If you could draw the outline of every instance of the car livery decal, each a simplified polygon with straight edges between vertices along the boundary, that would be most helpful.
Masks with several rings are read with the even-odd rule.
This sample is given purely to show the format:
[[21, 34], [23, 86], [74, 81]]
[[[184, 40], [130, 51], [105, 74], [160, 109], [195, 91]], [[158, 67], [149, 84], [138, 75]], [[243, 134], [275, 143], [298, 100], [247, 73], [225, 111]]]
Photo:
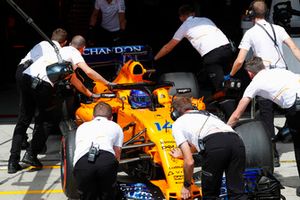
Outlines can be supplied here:
[[158, 131], [166, 130], [171, 129], [172, 129], [172, 125], [171, 122], [166, 121], [164, 124], [160, 123], [161, 122], [156, 122], [154, 123]]

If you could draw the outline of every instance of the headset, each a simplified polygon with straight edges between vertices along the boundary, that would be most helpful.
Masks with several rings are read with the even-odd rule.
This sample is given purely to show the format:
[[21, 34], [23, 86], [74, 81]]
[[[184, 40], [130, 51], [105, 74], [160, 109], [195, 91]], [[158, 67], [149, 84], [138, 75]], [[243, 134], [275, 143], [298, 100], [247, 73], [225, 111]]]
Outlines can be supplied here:
[[170, 116], [173, 121], [176, 121], [178, 117], [179, 118], [181, 116], [180, 112], [177, 110], [172, 106], [171, 107], [171, 111]]
[[[207, 117], [211, 116], [209, 112], [205, 110], [198, 110], [195, 106], [193, 112], [186, 112], [189, 114], [201, 114], [207, 116]], [[173, 107], [171, 113], [171, 119], [174, 121], [182, 115], [183, 114], [179, 114], [181, 113]]]
[[[184, 114], [185, 113], [181, 113], [175, 108], [174, 108], [173, 104], [173, 100], [176, 95], [175, 94], [172, 98], [171, 110], [170, 115], [171, 119], [174, 121], [176, 121], [180, 116]], [[198, 108], [196, 106], [192, 105], [193, 109], [194, 110], [199, 112], [195, 112], [198, 113], [209, 113], [206, 111], [198, 110]]]
[[[251, 19], [253, 19], [257, 17], [259, 17], [257, 16], [264, 17], [266, 19], [268, 19], [269, 14], [269, 10], [264, 0], [255, 0], [253, 1], [252, 1], [247, 12], [247, 16]], [[257, 2], [263, 2], [265, 5], [265, 14], [264, 12], [263, 16], [261, 16], [259, 15], [262, 15], [262, 13], [257, 13], [254, 8], [254, 4]]]

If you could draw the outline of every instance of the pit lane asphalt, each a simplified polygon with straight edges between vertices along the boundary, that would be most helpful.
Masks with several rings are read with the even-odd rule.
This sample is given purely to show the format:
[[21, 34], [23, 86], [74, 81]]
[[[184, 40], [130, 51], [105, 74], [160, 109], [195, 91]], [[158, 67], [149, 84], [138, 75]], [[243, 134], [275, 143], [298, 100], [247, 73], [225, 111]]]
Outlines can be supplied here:
[[[55, 200], [66, 200], [67, 198], [64, 194], [61, 187], [60, 172], [60, 135], [51, 135], [47, 142], [47, 152], [43, 155], [38, 155], [44, 165], [42, 170], [37, 171], [21, 163], [26, 168], [14, 174], [7, 174], [7, 162], [11, 145], [11, 141], [13, 130], [15, 126], [17, 113], [18, 98], [15, 86], [14, 84], [0, 86], [0, 199], [3, 200]], [[277, 143], [277, 147], [280, 154], [281, 162], [281, 166], [275, 169], [274, 175], [278, 178], [285, 189], [281, 190], [282, 195], [284, 195], [287, 200], [296, 200], [300, 198], [295, 195], [295, 188], [300, 185], [298, 177], [294, 154], [292, 143], [282, 144], [284, 143]], [[284, 123], [284, 118], [275, 118], [275, 125], [282, 126]], [[32, 129], [27, 130], [29, 137], [31, 137]], [[22, 151], [21, 159], [22, 157], [25, 151]]]

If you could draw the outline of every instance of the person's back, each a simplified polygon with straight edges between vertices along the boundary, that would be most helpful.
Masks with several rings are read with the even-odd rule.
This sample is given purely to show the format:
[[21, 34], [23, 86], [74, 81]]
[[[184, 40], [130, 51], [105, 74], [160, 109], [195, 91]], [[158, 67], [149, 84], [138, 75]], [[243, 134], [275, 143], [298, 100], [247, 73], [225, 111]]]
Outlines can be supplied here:
[[[239, 48], [250, 50], [251, 47], [254, 55], [262, 58], [266, 67], [270, 66], [280, 68], [286, 68], [285, 60], [284, 62], [283, 57], [283, 45], [284, 41], [290, 37], [284, 29], [280, 26], [273, 24], [271, 24], [265, 20], [263, 19], [257, 21], [253, 27], [247, 31], [245, 33], [240, 43]], [[276, 40], [276, 46], [275, 43], [275, 38]]]
[[228, 192], [228, 196], [232, 199], [247, 199], [244, 190], [243, 178], [242, 174], [245, 169], [245, 147], [242, 140], [234, 130], [214, 115], [206, 111], [199, 110], [195, 110], [191, 102], [191, 99], [187, 97], [177, 97], [171, 101], [173, 109], [171, 115], [175, 121], [172, 126], [172, 134], [175, 140], [176, 144], [180, 151], [175, 148], [170, 150], [170, 155], [176, 158], [183, 158], [184, 163], [183, 167], [184, 175], [184, 182], [181, 191], [181, 197], [187, 200], [190, 196], [190, 189], [193, 171], [194, 169], [194, 161], [192, 153], [198, 152], [202, 156], [201, 163], [202, 170], [207, 172], [201, 175], [202, 189], [202, 194], [204, 199], [218, 199], [220, 192], [220, 188], [224, 171], [226, 175], [226, 181]]
[[246, 89], [243, 96], [254, 98], [253, 94], [257, 96], [261, 96], [271, 100], [282, 108], [288, 108], [294, 104], [295, 98], [295, 91], [298, 91], [300, 94], [300, 86], [299, 82], [300, 80], [300, 76], [288, 70], [278, 68], [270, 70], [266, 69], [262, 70], [258, 73], [256, 75]]
[[99, 102], [95, 105], [93, 115], [94, 119], [92, 121], [86, 122], [79, 126], [76, 132], [75, 149], [73, 163], [74, 167], [73, 172], [77, 185], [78, 192], [80, 190], [82, 200], [91, 200], [95, 199], [110, 200], [115, 200], [116, 183], [118, 168], [124, 136], [122, 129], [117, 123], [113, 122], [112, 109], [110, 105], [104, 102]]
[[[54, 52], [54, 47], [47, 41], [41, 41], [41, 42], [35, 45], [27, 54], [21, 61], [20, 64], [21, 64], [30, 59], [33, 63], [34, 62], [39, 58], [44, 55], [50, 54]], [[67, 33], [64, 29], [58, 28], [52, 32], [51, 40], [57, 47], [59, 49], [64, 46], [67, 42]]]
[[[229, 41], [225, 34], [208, 18], [204, 17], [197, 17], [191, 16], [187, 18], [176, 32], [173, 37], [173, 39], [179, 40], [179, 41], [183, 39], [183, 37], [187, 38], [191, 43], [195, 49], [199, 52], [201, 56], [203, 56], [212, 50], [221, 46], [225, 45], [229, 43]], [[217, 40], [215, 39], [218, 38]]]
[[166, 55], [170, 53], [174, 48], [183, 38], [187, 38], [195, 49], [198, 51], [202, 58], [201, 69], [196, 70], [198, 74], [202, 74], [204, 68], [205, 73], [209, 80], [212, 86], [212, 93], [217, 92], [223, 89], [222, 85], [224, 77], [224, 71], [226, 71], [227, 66], [231, 61], [233, 53], [233, 50], [228, 38], [225, 35], [210, 19], [206, 18], [200, 18], [195, 16], [195, 10], [192, 6], [187, 4], [180, 7], [178, 11], [179, 15], [179, 19], [183, 22], [182, 24], [175, 33], [172, 39], [162, 47], [154, 57], [154, 60], [157, 60]]
[[[217, 117], [210, 113], [204, 114], [198, 113], [200, 112], [196, 110], [194, 111], [190, 111], [183, 115], [174, 122], [172, 126], [173, 126], [173, 130], [182, 129], [184, 129], [186, 133], [194, 133], [196, 136], [200, 134], [200, 138], [203, 138], [209, 134], [213, 131], [219, 130], [223, 131], [234, 132], [234, 130]], [[194, 144], [198, 144], [198, 138], [194, 137], [196, 140]], [[178, 123], [179, 124], [185, 127], [178, 127]], [[190, 124], [187, 127], [186, 124]], [[196, 147], [199, 145], [195, 145]], [[201, 133], [198, 132], [201, 131]]]
[[72, 46], [65, 46], [67, 47], [63, 47], [60, 51], [61, 55], [63, 59], [64, 60], [72, 63], [74, 67], [74, 71], [77, 67], [76, 64], [81, 62], [85, 62], [84, 59], [81, 54], [79, 50]]

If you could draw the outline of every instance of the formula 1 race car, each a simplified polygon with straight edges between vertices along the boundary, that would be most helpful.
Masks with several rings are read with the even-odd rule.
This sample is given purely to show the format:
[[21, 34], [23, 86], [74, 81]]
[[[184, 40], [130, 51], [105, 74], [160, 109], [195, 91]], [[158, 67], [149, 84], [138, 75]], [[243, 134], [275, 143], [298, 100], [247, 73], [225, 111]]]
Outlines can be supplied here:
[[[124, 139], [120, 164], [123, 171], [130, 177], [134, 177], [135, 183], [128, 183], [118, 178], [120, 194], [120, 199], [181, 199], [180, 190], [184, 182], [183, 161], [170, 156], [169, 151], [176, 146], [171, 130], [173, 121], [170, 115], [172, 99], [175, 95], [180, 94], [184, 95], [188, 92], [194, 92], [198, 90], [194, 76], [187, 73], [178, 74], [171, 82], [165, 81], [156, 82], [145, 79], [145, 75], [153, 71], [145, 69], [136, 55], [145, 55], [143, 52], [144, 46], [139, 45], [135, 46], [124, 46], [109, 48], [93, 48], [85, 50], [86, 59], [89, 65], [96, 67], [99, 63], [96, 58], [105, 59], [99, 62], [108, 66], [115, 57], [121, 54], [130, 52], [131, 59], [127, 60], [123, 58], [121, 64], [117, 64], [116, 76], [112, 76], [114, 85], [108, 87], [98, 83], [92, 83], [83, 75], [83, 82], [92, 88], [94, 93], [99, 94], [99, 99], [95, 102], [82, 98], [74, 114], [68, 106], [67, 97], [63, 105], [63, 119], [60, 124], [60, 129], [62, 134], [61, 147], [61, 177], [62, 187], [68, 199], [78, 199], [79, 195], [76, 188], [76, 183], [73, 176], [73, 159], [75, 147], [76, 128], [84, 122], [92, 119], [93, 108], [98, 101], [104, 101], [112, 106], [115, 120], [123, 129]], [[254, 168], [254, 175], [246, 173], [245, 179], [251, 179], [245, 192], [256, 191], [252, 181], [256, 176], [260, 176], [261, 169], [273, 172], [273, 164], [271, 143], [260, 121], [243, 121], [236, 129], [246, 145], [246, 165], [248, 169]], [[32, 26], [54, 47], [53, 43], [12, 0], [7, 2], [19, 12], [26, 21], [30, 21]], [[255, 198], [255, 199], [278, 199], [278, 191], [274, 198], [273, 187], [268, 180], [263, 183], [270, 194], [261, 193], [264, 198]], [[193, 184], [191, 188], [191, 199], [201, 199], [201, 185]], [[195, 108], [202, 110], [207, 108], [202, 98], [191, 98]], [[140, 91], [147, 95], [142, 97], [132, 95], [132, 91]], [[67, 64], [61, 61], [58, 50], [54, 48], [58, 56], [59, 66]], [[140, 98], [147, 100], [145, 104], [134, 104]], [[183, 83], [186, 87], [177, 88], [180, 84], [176, 83]], [[174, 87], [177, 93], [170, 94]], [[64, 92], [64, 84], [60, 91]], [[82, 73], [77, 75], [81, 77]]]
[[[62, 186], [65, 193], [70, 199], [74, 199], [78, 198], [75, 181], [72, 173], [73, 167], [72, 163], [75, 146], [75, 140], [76, 128], [81, 124], [92, 119], [93, 107], [100, 101], [104, 101], [112, 106], [114, 115], [114, 120], [123, 128], [124, 136], [124, 140], [120, 164], [120, 169], [133, 179], [137, 184], [144, 184], [143, 187], [139, 187], [140, 197], [133, 197], [132, 190], [128, 189], [129, 185], [134, 183], [123, 182], [119, 177], [119, 182], [122, 199], [181, 199], [180, 194], [181, 188], [184, 180], [183, 171], [183, 161], [179, 159], [175, 159], [169, 155], [169, 151], [176, 146], [171, 130], [173, 121], [170, 115], [172, 99], [177, 95], [185, 95], [191, 92], [190, 86], [195, 81], [184, 73], [173, 82], [167, 81], [154, 82], [144, 79], [148, 74], [153, 72], [153, 70], [146, 70], [133, 54], [141, 56], [141, 52], [136, 52], [125, 55], [136, 58], [127, 60], [120, 68], [113, 82], [116, 84], [109, 87], [109, 88], [100, 83], [96, 83], [93, 87], [93, 92], [99, 94], [99, 100], [92, 102], [81, 102], [75, 113], [75, 118], [70, 117], [61, 122], [60, 127], [63, 135], [61, 150], [62, 154], [61, 159], [61, 172]], [[258, 167], [273, 171], [272, 151], [270, 142], [262, 125], [259, 121], [249, 120], [240, 124], [236, 129], [243, 139], [246, 146], [247, 156], [247, 168]], [[134, 104], [135, 100], [132, 91], [141, 91], [147, 96], [140, 98], [147, 99], [146, 104], [139, 105]], [[201, 199], [201, 186], [193, 184], [191, 189], [192, 199]], [[191, 97], [194, 105], [197, 109], [202, 110], [206, 108], [202, 98], [197, 98]], [[185, 82], [186, 88], [177, 88], [173, 85], [179, 80]], [[176, 93], [171, 96], [170, 91], [175, 88]], [[144, 192], [141, 192], [141, 188], [144, 188]], [[137, 188], [135, 184], [132, 188]]]

